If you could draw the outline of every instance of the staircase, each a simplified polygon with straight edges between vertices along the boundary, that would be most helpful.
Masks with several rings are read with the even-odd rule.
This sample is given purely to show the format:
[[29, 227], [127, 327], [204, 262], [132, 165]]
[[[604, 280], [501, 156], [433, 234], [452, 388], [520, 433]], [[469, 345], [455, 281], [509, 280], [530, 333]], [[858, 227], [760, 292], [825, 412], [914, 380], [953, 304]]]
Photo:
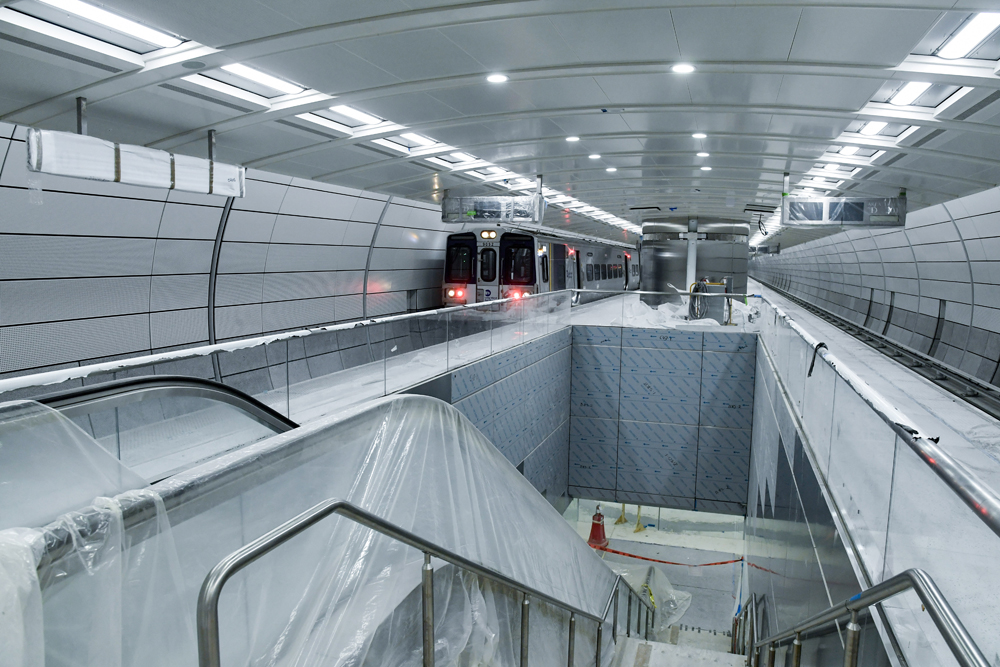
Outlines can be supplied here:
[[615, 658], [611, 667], [743, 667], [747, 666], [746, 657], [729, 653], [730, 639], [720, 633], [714, 636], [718, 641], [708, 640], [712, 633], [704, 633], [701, 637], [697, 631], [689, 630], [674, 632], [677, 628], [673, 626], [670, 635], [671, 643], [640, 640], [636, 638], [619, 637]]

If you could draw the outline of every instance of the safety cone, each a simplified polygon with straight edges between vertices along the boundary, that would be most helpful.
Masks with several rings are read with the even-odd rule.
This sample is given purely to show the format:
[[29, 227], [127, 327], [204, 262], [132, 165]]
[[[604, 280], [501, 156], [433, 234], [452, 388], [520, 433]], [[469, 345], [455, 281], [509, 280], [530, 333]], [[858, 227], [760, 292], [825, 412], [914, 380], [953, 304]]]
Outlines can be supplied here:
[[600, 505], [598, 505], [592, 519], [592, 524], [590, 536], [588, 540], [589, 545], [596, 548], [606, 548], [610, 542], [606, 536], [603, 522], [604, 518], [600, 511]]

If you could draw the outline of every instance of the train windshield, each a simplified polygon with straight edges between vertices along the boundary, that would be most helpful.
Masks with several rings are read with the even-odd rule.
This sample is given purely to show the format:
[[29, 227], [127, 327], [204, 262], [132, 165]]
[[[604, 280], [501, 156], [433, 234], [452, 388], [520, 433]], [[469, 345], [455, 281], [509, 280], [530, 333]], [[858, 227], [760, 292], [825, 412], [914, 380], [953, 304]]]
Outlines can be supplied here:
[[470, 283], [475, 282], [474, 275], [474, 266], [475, 242], [473, 238], [471, 244], [466, 244], [461, 240], [453, 239], [449, 241], [446, 255], [445, 276], [445, 283]]
[[501, 283], [507, 285], [532, 285], [535, 281], [534, 240], [529, 236], [505, 235], [501, 242]]
[[480, 264], [480, 277], [483, 283], [491, 283], [496, 280], [497, 262], [497, 256], [496, 251], [492, 248], [487, 248], [481, 251]]

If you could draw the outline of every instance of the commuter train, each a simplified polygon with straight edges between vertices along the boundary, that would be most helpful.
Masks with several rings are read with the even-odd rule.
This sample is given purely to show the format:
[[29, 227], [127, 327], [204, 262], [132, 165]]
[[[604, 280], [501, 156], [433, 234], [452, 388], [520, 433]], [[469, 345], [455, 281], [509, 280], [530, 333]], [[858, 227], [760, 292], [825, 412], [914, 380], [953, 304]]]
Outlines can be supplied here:
[[482, 225], [448, 237], [446, 251], [442, 299], [444, 305], [479, 303], [504, 298], [520, 298], [527, 295], [573, 288], [617, 291], [638, 289], [640, 273], [638, 261], [639, 253], [622, 247], [535, 234], [494, 225]]

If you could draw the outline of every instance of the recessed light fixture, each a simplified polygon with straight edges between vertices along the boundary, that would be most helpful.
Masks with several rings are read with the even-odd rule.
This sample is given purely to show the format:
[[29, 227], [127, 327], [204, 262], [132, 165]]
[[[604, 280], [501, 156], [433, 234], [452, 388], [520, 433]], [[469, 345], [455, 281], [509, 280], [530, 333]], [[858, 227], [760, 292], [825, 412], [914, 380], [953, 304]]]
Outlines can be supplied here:
[[707, 138], [707, 135], [699, 132], [697, 133], [692, 134], [692, 138], [699, 139], [703, 139]]
[[708, 171], [712, 170], [712, 167], [708, 166], [702, 166], [700, 169], [703, 171]]
[[932, 85], [927, 82], [909, 82], [899, 89], [889, 100], [891, 104], [899, 106], [906, 106], [910, 105], [926, 91]]
[[237, 64], [224, 65], [221, 69], [237, 76], [262, 85], [285, 94], [296, 94], [302, 92], [303, 88], [245, 65]]
[[698, 155], [696, 156], [704, 158], [704, 157], [708, 157], [711, 155], [707, 152], [700, 152], [696, 154]]
[[845, 146], [840, 149], [840, 154], [847, 155], [855, 155], [858, 151], [860, 147], [854, 146]]
[[868, 136], [876, 135], [880, 132], [887, 126], [887, 122], [877, 121], [869, 121], [859, 130], [860, 134]]
[[487, 81], [491, 83], [503, 83], [508, 81], [509, 77], [507, 75], [496, 73], [498, 74], [492, 74], [487, 77]]
[[824, 169], [828, 171], [835, 171], [839, 170], [840, 166], [840, 165], [835, 163], [831, 163], [824, 166]]
[[686, 74], [687, 73], [691, 73], [695, 71], [695, 66], [688, 64], [677, 64], [672, 66], [671, 70], [676, 73]]
[[1000, 13], [979, 13], [971, 19], [939, 49], [936, 55], [942, 58], [949, 59], [964, 58], [973, 51], [1000, 26]]
[[605, 169], [608, 172], [616, 172], [618, 168], [614, 167], [609, 167]]
[[171, 35], [130, 20], [94, 6], [77, 0], [39, 0], [45, 4], [93, 22], [120, 33], [131, 36], [144, 42], [164, 48], [176, 47], [184, 41]]
[[569, 136], [564, 139], [568, 142], [576, 142], [580, 140], [580, 137], [576, 136]]
[[598, 160], [602, 159], [599, 153], [591, 153], [591, 154], [586, 157], [588, 157], [592, 160]]

